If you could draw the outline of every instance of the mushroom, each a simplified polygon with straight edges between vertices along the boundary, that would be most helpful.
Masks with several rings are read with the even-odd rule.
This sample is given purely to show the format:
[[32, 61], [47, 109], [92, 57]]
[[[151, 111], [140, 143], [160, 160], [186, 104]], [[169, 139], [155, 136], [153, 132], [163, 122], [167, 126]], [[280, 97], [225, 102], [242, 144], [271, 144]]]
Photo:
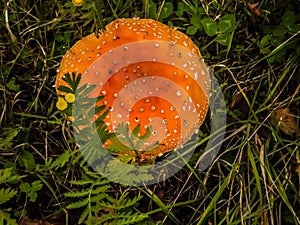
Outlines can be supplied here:
[[[140, 135], [144, 135], [147, 129], [151, 126], [151, 134], [140, 150], [140, 159], [150, 159], [176, 149], [188, 141], [203, 122], [207, 113], [210, 85], [209, 70], [201, 56], [199, 49], [188, 36], [155, 20], [147, 19], [131, 18], [133, 19], [117, 19], [106, 26], [106, 30], [101, 33], [98, 37], [94, 34], [88, 35], [76, 43], [63, 57], [56, 80], [56, 88], [61, 85], [67, 85], [62, 79], [63, 75], [71, 72], [82, 73], [81, 85], [86, 84], [97, 84], [96, 88], [90, 93], [91, 98], [100, 95], [104, 95], [104, 99], [97, 104], [112, 107], [105, 121], [108, 131], [114, 132], [119, 123], [128, 123], [131, 132], [138, 125], [140, 125]], [[137, 152], [133, 150], [123, 154], [134, 154]], [[109, 141], [103, 146], [114, 144]], [[62, 94], [58, 89], [57, 93]]]

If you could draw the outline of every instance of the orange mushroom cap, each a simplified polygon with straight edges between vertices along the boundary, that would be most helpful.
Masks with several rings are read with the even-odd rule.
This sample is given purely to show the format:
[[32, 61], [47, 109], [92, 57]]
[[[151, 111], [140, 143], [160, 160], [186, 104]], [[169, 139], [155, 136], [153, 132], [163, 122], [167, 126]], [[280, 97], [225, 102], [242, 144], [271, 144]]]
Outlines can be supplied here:
[[[209, 71], [202, 58], [198, 48], [189, 37], [178, 31], [152, 19], [144, 19], [134, 18], [132, 19], [117, 19], [106, 26], [106, 30], [97, 37], [93, 34], [86, 36], [76, 43], [63, 57], [56, 81], [56, 88], [62, 85], [68, 86], [62, 79], [64, 74], [72, 72], [81, 73], [82, 77], [80, 85], [87, 84], [94, 84], [98, 86], [89, 94], [93, 97], [104, 95], [103, 100], [98, 103], [112, 108], [105, 120], [108, 130], [114, 132], [118, 124], [127, 123], [132, 131], [139, 124], [141, 128], [140, 132], [142, 136], [151, 125], [151, 134], [140, 151], [156, 143], [160, 143], [148, 152], [144, 152], [139, 156], [143, 159], [153, 158], [166, 152], [171, 151], [184, 144], [194, 133], [204, 121], [208, 108], [210, 81]], [[56, 89], [58, 94], [64, 93]], [[113, 143], [107, 141], [107, 146]], [[123, 154], [131, 154], [129, 151]]]

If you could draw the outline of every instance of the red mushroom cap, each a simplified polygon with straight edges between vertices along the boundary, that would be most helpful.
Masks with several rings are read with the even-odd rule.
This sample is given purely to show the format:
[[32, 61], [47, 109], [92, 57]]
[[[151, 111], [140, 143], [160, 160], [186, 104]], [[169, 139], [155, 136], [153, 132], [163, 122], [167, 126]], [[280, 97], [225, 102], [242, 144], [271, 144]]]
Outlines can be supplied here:
[[[202, 124], [208, 110], [209, 88], [210, 80], [209, 71], [203, 60], [198, 48], [188, 36], [159, 22], [149, 19], [117, 19], [106, 26], [106, 30], [97, 37], [92, 34], [81, 39], [63, 57], [56, 81], [56, 86], [67, 85], [62, 79], [65, 73], [76, 72], [82, 74], [81, 84], [96, 84], [97, 86], [90, 95], [94, 97], [103, 94], [104, 98], [100, 103], [113, 108], [105, 119], [107, 129], [113, 132], [119, 123], [128, 123], [131, 130], [140, 124], [142, 136], [146, 131], [147, 127], [151, 126], [152, 132], [141, 150], [143, 150], [157, 142], [160, 143], [148, 152], [142, 152], [140, 156], [143, 159], [152, 158], [175, 149], [185, 143]], [[123, 153], [134, 155], [135, 151]], [[113, 144], [108, 141], [106, 145]], [[57, 90], [59, 94], [63, 93]]]

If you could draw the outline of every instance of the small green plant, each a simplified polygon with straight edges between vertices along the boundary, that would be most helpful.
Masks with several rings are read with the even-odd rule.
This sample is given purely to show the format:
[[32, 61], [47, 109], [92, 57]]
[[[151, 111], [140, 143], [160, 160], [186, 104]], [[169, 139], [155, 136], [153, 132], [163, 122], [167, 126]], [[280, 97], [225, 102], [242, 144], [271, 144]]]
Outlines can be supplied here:
[[144, 1], [144, 5], [146, 18], [151, 18], [155, 20], [162, 21], [167, 18], [173, 13], [174, 7], [172, 2], [164, 2], [159, 6], [152, 0], [146, 0], [148, 1]]
[[213, 42], [215, 41], [220, 44], [227, 47], [227, 52], [229, 52], [231, 47], [234, 32], [237, 26], [236, 23], [236, 19], [234, 14], [227, 14], [223, 16], [218, 19], [218, 22], [209, 17], [204, 17], [199, 13], [200, 14], [195, 14], [191, 17], [191, 21], [190, 21], [192, 25], [187, 28], [187, 34], [194, 35], [198, 31], [202, 32], [204, 31], [206, 35], [210, 36], [211, 37], [215, 37], [212, 42], [209, 43], [206, 47], [202, 47], [203, 50], [205, 48]]
[[12, 208], [10, 207], [5, 207], [5, 205], [3, 205], [17, 195], [17, 190], [10, 187], [10, 184], [15, 183], [20, 181], [21, 177], [22, 176], [16, 175], [13, 173], [12, 169], [8, 168], [4, 169], [0, 169], [0, 206], [1, 207], [0, 212], [0, 224], [16, 225], [17, 224], [16, 219], [12, 218], [11, 215]]
[[23, 151], [18, 160], [18, 162], [19, 166], [29, 172], [33, 171], [36, 167], [35, 159], [33, 154], [31, 152], [27, 151]]
[[31, 202], [35, 202], [37, 198], [37, 191], [41, 190], [43, 186], [43, 183], [42, 185], [41, 181], [38, 180], [31, 183], [31, 184], [27, 182], [22, 182], [19, 187], [20, 187], [20, 190], [26, 194]]
[[[275, 48], [279, 48], [279, 51], [269, 59], [271, 63], [275, 61], [279, 62], [283, 62], [285, 56], [286, 56], [288, 51], [295, 51], [300, 58], [300, 49], [297, 43], [299, 42], [299, 38], [293, 38], [293, 37], [299, 36], [300, 32], [300, 19], [299, 21], [300, 13], [296, 14], [289, 7], [285, 12], [279, 25], [273, 26], [266, 26], [263, 31], [265, 35], [261, 39], [258, 43], [260, 50], [262, 54], [267, 55], [271, 53]], [[288, 43], [289, 44], [284, 46], [284, 49], [279, 47], [282, 46], [285, 41], [290, 38], [294, 39]]]
[[18, 134], [20, 129], [19, 127], [13, 128], [15, 127], [9, 127], [7, 128], [3, 128], [1, 132], [3, 133], [1, 134], [0, 135], [0, 151], [5, 150], [6, 150], [10, 149], [13, 144], [13, 140]]
[[164, 21], [162, 20], [165, 19], [169, 17], [173, 12], [174, 7], [172, 3], [173, 2], [165, 2], [165, 4], [163, 4], [159, 7], [157, 15], [159, 15], [158, 19], [157, 17], [156, 19], [160, 21]]
[[119, 197], [115, 198], [111, 197], [108, 193], [111, 188], [109, 181], [103, 178], [99, 178], [99, 176], [90, 172], [88, 172], [84, 180], [76, 180], [70, 181], [76, 191], [65, 193], [65, 196], [71, 199], [72, 203], [67, 206], [67, 209], [73, 209], [82, 208], [83, 211], [78, 221], [79, 225], [83, 223], [90, 225], [99, 224], [120, 225], [135, 224], [139, 222], [144, 221], [148, 219], [148, 215], [140, 212], [134, 209], [135, 205], [136, 207], [141, 197], [137, 197], [129, 198], [128, 192], [122, 193]]

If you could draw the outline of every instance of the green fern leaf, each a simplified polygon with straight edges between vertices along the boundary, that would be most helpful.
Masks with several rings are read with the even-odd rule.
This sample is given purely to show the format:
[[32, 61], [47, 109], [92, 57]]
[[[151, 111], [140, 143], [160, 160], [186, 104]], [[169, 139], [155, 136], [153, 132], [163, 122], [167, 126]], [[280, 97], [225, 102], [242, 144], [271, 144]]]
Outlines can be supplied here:
[[0, 205], [8, 201], [17, 194], [17, 191], [14, 190], [10, 188], [5, 188], [7, 189], [2, 188], [1, 190], [0, 188]]
[[101, 204], [99, 202], [107, 197], [107, 194], [105, 193], [100, 193], [102, 194], [95, 195], [91, 197], [90, 197], [89, 201], [92, 203], [99, 205]]
[[8, 150], [12, 145], [12, 140], [17, 136], [19, 132], [19, 128], [5, 128], [2, 130], [2, 134], [0, 136], [0, 150]]
[[[10, 214], [9, 214], [2, 210], [0, 210], [0, 224], [13, 225], [17, 225], [17, 224], [16, 220], [10, 217]], [[7, 211], [10, 210], [9, 208]]]
[[58, 89], [60, 91], [68, 93], [72, 93], [73, 91], [71, 88], [63, 86], [59, 86]]
[[71, 92], [67, 92], [70, 93], [75, 93], [76, 90], [80, 82], [82, 76], [81, 74], [77, 74], [74, 72], [73, 71], [70, 75], [70, 73], [66, 73], [62, 79], [69, 84], [72, 90]]
[[95, 182], [91, 180], [73, 180], [69, 182], [74, 185], [80, 185], [81, 186], [89, 184], [93, 184]]
[[148, 218], [148, 215], [146, 214], [135, 213], [133, 214], [130, 212], [126, 213], [120, 215], [121, 220], [116, 223], [116, 224], [120, 225], [124, 225], [135, 224], [144, 220]]
[[142, 197], [141, 196], [137, 196], [132, 199], [128, 198], [127, 199], [127, 195], [124, 195], [124, 197], [121, 197], [124, 199], [124, 203], [123, 201], [120, 208], [129, 208], [136, 205]]
[[106, 185], [98, 187], [91, 192], [93, 193], [91, 194], [96, 195], [100, 193], [104, 193], [112, 186], [108, 185]]
[[78, 221], [78, 225], [79, 224], [83, 223], [86, 218], [87, 218], [90, 213], [90, 211], [88, 207], [87, 207], [80, 216], [80, 217]]
[[107, 172], [112, 179], [115, 177], [116, 178], [123, 177], [121, 178], [133, 184], [142, 182], [146, 182], [151, 180], [153, 179], [153, 175], [151, 175], [146, 168], [144, 172], [143, 170], [145, 169], [143, 167], [139, 167], [139, 176], [138, 176], [135, 174], [136, 172], [134, 168], [128, 167], [127, 166], [127, 170], [124, 170], [124, 168], [122, 166], [119, 170], [119, 162], [116, 160], [109, 162], [107, 168], [108, 168]]
[[57, 169], [63, 167], [68, 161], [69, 163], [70, 155], [71, 157], [71, 152], [72, 151], [68, 150], [66, 151], [59, 156], [50, 166], [51, 168], [55, 168]]
[[83, 200], [69, 204], [67, 207], [67, 209], [74, 209], [83, 207], [88, 205], [89, 201], [89, 199], [85, 199]]
[[141, 129], [140, 124], [139, 124], [132, 130], [132, 134], [136, 137], [139, 137], [140, 133], [140, 127]]
[[[82, 102], [83, 101], [85, 101], [89, 100], [85, 98], [88, 96], [88, 95], [96, 86], [95, 84], [91, 85], [85, 84], [86, 85], [82, 85], [82, 86], [77, 88], [76, 91], [77, 97], [81, 97]], [[93, 103], [95, 102], [94, 98], [90, 98], [90, 100], [94, 100], [91, 102]], [[82, 98], [83, 96], [84, 98]]]
[[68, 192], [64, 194], [66, 197], [70, 197], [74, 198], [78, 197], [82, 197], [86, 196], [90, 194], [90, 190], [84, 190], [82, 191]]
[[144, 140], [150, 137], [151, 133], [151, 127], [147, 127], [146, 130], [145, 134], [139, 137], [141, 140]]
[[1, 170], [0, 171], [0, 184], [3, 183], [8, 182], [8, 178], [10, 178], [10, 177], [12, 173], [11, 174], [11, 169], [3, 169]]
[[15, 182], [19, 181], [22, 177], [25, 177], [23, 176], [13, 175], [12, 173], [12, 169], [10, 168], [4, 168], [6, 169], [1, 169], [0, 172], [0, 184], [4, 183]]

